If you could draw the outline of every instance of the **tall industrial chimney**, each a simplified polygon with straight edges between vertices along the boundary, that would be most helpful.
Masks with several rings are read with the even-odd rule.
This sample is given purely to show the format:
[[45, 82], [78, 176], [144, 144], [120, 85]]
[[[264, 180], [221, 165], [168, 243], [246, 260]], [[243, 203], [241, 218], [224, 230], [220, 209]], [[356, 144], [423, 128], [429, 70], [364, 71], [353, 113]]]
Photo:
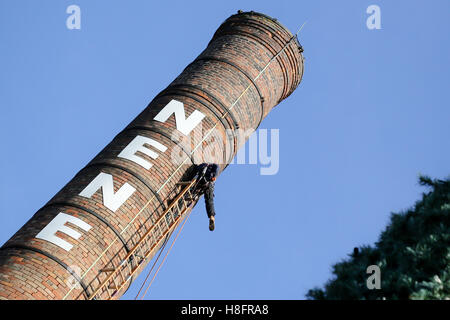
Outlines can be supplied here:
[[0, 299], [119, 299], [183, 218], [197, 202], [192, 193], [192, 165], [204, 162], [219, 162], [221, 171], [227, 166], [250, 133], [256, 129], [272, 108], [292, 93], [299, 84], [303, 74], [302, 48], [295, 37], [275, 19], [259, 13], [240, 11], [223, 22], [204, 51], [121, 132], [58, 193], [0, 248]]

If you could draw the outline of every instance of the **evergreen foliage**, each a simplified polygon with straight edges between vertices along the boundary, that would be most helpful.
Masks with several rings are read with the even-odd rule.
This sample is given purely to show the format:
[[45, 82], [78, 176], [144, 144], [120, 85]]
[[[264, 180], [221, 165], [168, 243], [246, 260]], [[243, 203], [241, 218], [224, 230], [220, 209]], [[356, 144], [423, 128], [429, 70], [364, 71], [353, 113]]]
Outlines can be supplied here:
[[[352, 254], [345, 260], [333, 265], [333, 278], [326, 283], [323, 289], [315, 288], [308, 291], [307, 298], [316, 300], [361, 299], [450, 299], [450, 180], [433, 180], [427, 177], [421, 176], [418, 181], [422, 185], [432, 189], [428, 192], [423, 194], [421, 200], [417, 202], [412, 209], [401, 213], [393, 213], [389, 224], [381, 234], [374, 247], [366, 246], [355, 248]], [[368, 265], [379, 265], [381, 272], [381, 289], [368, 289], [366, 281], [369, 276], [366, 272]]]

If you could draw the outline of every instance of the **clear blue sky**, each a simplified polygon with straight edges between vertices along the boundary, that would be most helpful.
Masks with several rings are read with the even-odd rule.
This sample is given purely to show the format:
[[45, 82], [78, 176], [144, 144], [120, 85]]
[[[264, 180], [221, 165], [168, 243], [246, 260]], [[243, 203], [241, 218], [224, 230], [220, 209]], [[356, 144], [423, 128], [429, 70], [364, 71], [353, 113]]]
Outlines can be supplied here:
[[[424, 190], [416, 183], [419, 172], [443, 179], [449, 174], [450, 106], [449, 102], [450, 48], [448, 37], [450, 29], [450, 1], [261, 1], [44, 1], [4, 0], [0, 3], [0, 133], [1, 137], [0, 240], [1, 245], [83, 167], [204, 49], [221, 22], [239, 9], [259, 11], [277, 18], [292, 31], [308, 20], [300, 36], [306, 59], [304, 79], [298, 89], [263, 121], [261, 128], [280, 128], [280, 170], [276, 176], [260, 176], [258, 165], [231, 165], [219, 178], [216, 187], [217, 226], [215, 232], [209, 232], [203, 202], [197, 206], [148, 295], [148, 299], [302, 299], [308, 289], [324, 283], [331, 275], [331, 265], [346, 257], [355, 246], [374, 243], [388, 222], [390, 213], [411, 207]], [[81, 6], [81, 30], [67, 30], [65, 9], [72, 4]], [[373, 3], [381, 7], [381, 30], [368, 30], [366, 8]], [[143, 279], [142, 274], [123, 298], [133, 299]]]

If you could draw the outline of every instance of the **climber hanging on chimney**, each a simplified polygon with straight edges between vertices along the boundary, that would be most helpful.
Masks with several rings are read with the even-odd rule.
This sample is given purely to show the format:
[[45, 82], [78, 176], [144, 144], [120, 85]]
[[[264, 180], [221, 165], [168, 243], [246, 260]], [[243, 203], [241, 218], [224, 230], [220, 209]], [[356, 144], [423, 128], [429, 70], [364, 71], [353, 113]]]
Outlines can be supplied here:
[[209, 230], [213, 231], [215, 227], [215, 220], [214, 197], [214, 186], [217, 175], [218, 175], [219, 167], [216, 163], [203, 163], [196, 166], [196, 173], [195, 178], [197, 181], [197, 189], [199, 195], [204, 194], [206, 210], [209, 220]]

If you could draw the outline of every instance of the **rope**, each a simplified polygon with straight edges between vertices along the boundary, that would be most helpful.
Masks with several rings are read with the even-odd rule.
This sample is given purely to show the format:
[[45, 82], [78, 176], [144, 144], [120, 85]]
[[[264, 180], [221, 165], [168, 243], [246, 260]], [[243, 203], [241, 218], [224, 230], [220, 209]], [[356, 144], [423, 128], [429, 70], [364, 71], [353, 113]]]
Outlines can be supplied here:
[[144, 286], [149, 276], [153, 270], [160, 257], [166, 246], [168, 242], [167, 240], [169, 239], [172, 234], [172, 232], [169, 236], [168, 234], [165, 239], [161, 249], [151, 268], [146, 277], [139, 290], [139, 291], [136, 296], [135, 299], [136, 300]]
[[158, 267], [153, 277], [147, 287], [144, 293], [140, 299], [143, 300], [145, 297], [147, 293], [147, 292], [155, 279], [160, 269], [164, 263], [176, 241], [189, 217], [192, 211], [189, 211], [180, 228], [176, 236], [172, 242], [162, 261]]
[[[227, 110], [204, 137], [195, 147], [190, 154], [177, 168], [167, 179], [162, 185], [156, 192], [157, 195], [173, 177], [182, 167], [185, 163], [190, 157], [211, 133], [213, 132], [220, 121], [222, 119], [230, 112], [239, 101], [246, 92], [252, 87], [252, 83], [247, 86], [247, 87], [232, 104], [228, 110]], [[288, 46], [292, 41], [292, 40], [296, 39], [298, 34], [302, 29], [306, 23], [306, 21], [299, 29], [295, 35], [291, 37], [291, 38], [276, 55], [272, 57], [263, 69], [258, 74], [253, 81], [254, 82], [263, 74], [268, 67]], [[117, 240], [117, 238], [115, 238], [98, 257], [86, 271], [82, 275], [79, 279], [83, 279], [88, 273], [98, 262], [103, 256], [112, 246]], [[154, 194], [151, 199], [147, 201], [140, 211], [133, 218], [124, 228], [120, 233], [121, 235], [131, 226], [134, 221], [146, 208], [153, 200], [155, 198]], [[72, 287], [63, 298], [64, 301], [69, 295], [75, 287]]]

